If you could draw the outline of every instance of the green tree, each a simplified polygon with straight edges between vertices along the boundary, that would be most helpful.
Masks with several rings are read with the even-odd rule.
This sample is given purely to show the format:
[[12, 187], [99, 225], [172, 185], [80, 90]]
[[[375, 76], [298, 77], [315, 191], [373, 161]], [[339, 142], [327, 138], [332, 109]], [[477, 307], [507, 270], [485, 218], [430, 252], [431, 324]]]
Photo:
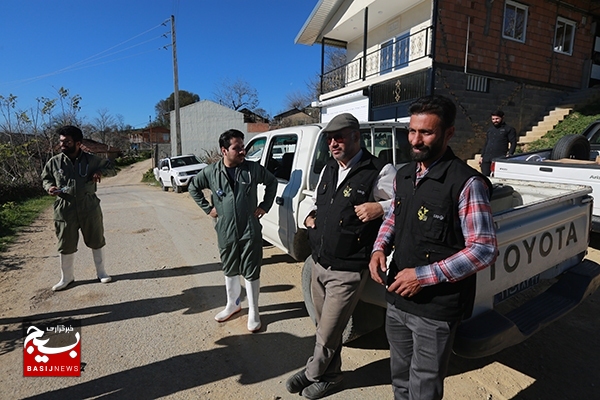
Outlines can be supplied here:
[[[170, 126], [170, 112], [175, 109], [174, 98], [174, 91], [168, 98], [159, 101], [155, 106], [156, 118], [154, 123], [151, 124], [154, 126], [163, 126], [169, 128]], [[196, 94], [183, 90], [179, 90], [179, 106], [182, 107], [192, 104], [200, 100], [200, 96]]]

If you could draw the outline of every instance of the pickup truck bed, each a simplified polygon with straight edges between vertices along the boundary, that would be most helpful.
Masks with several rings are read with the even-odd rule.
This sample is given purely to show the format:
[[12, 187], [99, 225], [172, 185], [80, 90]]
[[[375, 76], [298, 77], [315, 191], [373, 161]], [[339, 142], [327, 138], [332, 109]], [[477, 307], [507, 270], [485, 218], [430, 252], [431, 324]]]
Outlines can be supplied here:
[[[454, 352], [462, 357], [475, 358], [490, 355], [524, 340], [573, 309], [600, 286], [600, 264], [584, 259], [588, 246], [591, 208], [590, 188], [585, 186], [553, 184], [497, 179], [492, 178], [496, 193], [491, 201], [497, 233], [499, 254], [495, 264], [478, 273], [476, 295], [472, 317], [460, 324], [454, 346]], [[377, 321], [373, 315], [383, 315], [371, 306], [386, 308], [383, 287], [369, 279], [361, 296], [362, 303], [354, 313], [350, 332], [345, 337], [351, 339], [369, 331]], [[304, 268], [310, 270], [312, 261], [309, 257]], [[310, 294], [305, 290], [305, 302], [310, 302]], [[304, 280], [308, 280], [308, 271], [304, 271]], [[311, 312], [311, 304], [306, 307]]]
[[[551, 155], [552, 150], [542, 150], [544, 151], [531, 152], [494, 160], [493, 173], [494, 177], [505, 179], [518, 179], [536, 182], [543, 182], [586, 185], [592, 187], [592, 196], [596, 196], [600, 191], [600, 164], [596, 162], [597, 151], [592, 150], [588, 160], [571, 159], [567, 158], [552, 160]], [[600, 233], [600, 201], [594, 202], [592, 230]]]

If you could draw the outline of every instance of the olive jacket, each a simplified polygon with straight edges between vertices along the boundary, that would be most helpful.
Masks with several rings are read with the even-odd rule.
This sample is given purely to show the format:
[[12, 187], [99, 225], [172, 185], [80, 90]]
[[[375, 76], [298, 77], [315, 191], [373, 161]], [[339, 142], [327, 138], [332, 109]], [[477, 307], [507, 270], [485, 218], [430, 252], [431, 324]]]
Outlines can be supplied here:
[[[202, 169], [191, 181], [189, 185], [189, 193], [199, 206], [209, 215], [214, 205], [218, 216], [215, 228], [218, 239], [218, 246], [222, 249], [228, 247], [233, 241], [250, 240], [261, 238], [261, 227], [258, 218], [253, 215], [258, 206], [268, 213], [273, 203], [277, 189], [277, 180], [274, 175], [257, 162], [244, 161], [236, 170], [233, 188], [230, 182], [222, 159]], [[262, 202], [258, 203], [257, 184], [265, 184], [265, 190]], [[211, 203], [204, 196], [203, 189], [211, 189]]]

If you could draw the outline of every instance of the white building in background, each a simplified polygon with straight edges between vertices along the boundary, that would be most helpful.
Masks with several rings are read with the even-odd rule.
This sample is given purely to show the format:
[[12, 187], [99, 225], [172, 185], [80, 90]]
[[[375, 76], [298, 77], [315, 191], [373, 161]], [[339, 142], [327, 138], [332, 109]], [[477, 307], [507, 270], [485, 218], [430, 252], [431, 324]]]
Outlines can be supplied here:
[[[237, 129], [247, 135], [247, 125], [244, 121], [244, 114], [208, 100], [203, 100], [180, 108], [181, 142], [182, 154], [194, 154], [201, 157], [214, 150], [219, 150], [218, 139], [220, 134], [229, 129]], [[174, 156], [176, 154], [175, 121], [175, 113], [173, 110], [170, 115], [172, 139], [171, 142], [171, 151]]]

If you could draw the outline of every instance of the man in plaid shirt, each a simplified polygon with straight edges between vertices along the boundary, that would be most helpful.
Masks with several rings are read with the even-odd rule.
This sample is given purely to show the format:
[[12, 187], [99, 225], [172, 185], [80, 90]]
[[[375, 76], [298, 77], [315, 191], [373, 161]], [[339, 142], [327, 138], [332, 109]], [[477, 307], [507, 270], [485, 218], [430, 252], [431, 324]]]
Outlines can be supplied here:
[[[492, 264], [497, 256], [497, 244], [490, 205], [491, 185], [489, 180], [457, 158], [447, 144], [453, 135], [456, 108], [452, 101], [442, 96], [427, 96], [416, 101], [410, 108], [409, 140], [413, 162], [398, 171], [394, 186], [394, 201], [384, 220], [375, 243], [369, 266], [372, 279], [385, 286], [388, 305], [386, 317], [386, 331], [390, 347], [392, 382], [395, 399], [441, 399], [443, 395], [443, 384], [457, 327], [461, 320], [470, 316], [475, 292], [475, 273]], [[385, 258], [394, 250], [393, 261], [387, 267]]]

